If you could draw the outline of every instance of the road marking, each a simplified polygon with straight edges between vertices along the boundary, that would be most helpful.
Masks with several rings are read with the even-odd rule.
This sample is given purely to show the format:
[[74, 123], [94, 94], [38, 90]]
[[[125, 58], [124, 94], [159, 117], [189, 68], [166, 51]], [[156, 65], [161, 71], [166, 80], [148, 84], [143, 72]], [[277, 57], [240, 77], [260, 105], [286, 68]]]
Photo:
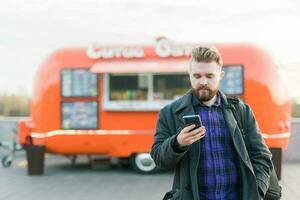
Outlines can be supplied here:
[[[18, 162], [17, 165], [19, 167], [26, 167], [28, 165], [27, 160], [22, 160]], [[49, 156], [46, 152], [45, 157], [45, 158], [49, 157]]]
[[23, 161], [19, 161], [17, 165], [19, 167], [26, 167], [27, 165], [27, 161], [25, 160], [21, 160]]

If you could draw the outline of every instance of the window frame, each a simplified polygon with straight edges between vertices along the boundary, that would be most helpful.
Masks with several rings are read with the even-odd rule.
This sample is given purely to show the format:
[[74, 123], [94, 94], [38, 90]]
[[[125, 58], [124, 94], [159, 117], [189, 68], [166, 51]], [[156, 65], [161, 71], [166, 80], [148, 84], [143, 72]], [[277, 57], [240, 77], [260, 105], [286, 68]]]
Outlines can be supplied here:
[[153, 100], [154, 94], [154, 75], [163, 75], [161, 74], [168, 75], [188, 75], [184, 72], [181, 72], [177, 73], [143, 73], [141, 74], [148, 77], [148, 95], [147, 100], [143, 101], [139, 100], [115, 101], [109, 100], [110, 89], [110, 76], [113, 75], [121, 75], [119, 76], [125, 75], [129, 75], [136, 76], [140, 75], [140, 73], [130, 74], [104, 74], [103, 77], [104, 81], [103, 98], [103, 110], [110, 111], [157, 111], [161, 109], [161, 108], [175, 100]]

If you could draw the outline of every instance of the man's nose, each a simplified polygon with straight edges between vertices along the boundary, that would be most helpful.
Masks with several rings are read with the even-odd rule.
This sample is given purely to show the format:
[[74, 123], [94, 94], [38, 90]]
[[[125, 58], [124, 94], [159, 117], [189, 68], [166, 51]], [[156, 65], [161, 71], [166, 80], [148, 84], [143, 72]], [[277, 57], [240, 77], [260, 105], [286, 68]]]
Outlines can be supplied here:
[[205, 78], [200, 78], [198, 82], [199, 85], [207, 85], [207, 79]]

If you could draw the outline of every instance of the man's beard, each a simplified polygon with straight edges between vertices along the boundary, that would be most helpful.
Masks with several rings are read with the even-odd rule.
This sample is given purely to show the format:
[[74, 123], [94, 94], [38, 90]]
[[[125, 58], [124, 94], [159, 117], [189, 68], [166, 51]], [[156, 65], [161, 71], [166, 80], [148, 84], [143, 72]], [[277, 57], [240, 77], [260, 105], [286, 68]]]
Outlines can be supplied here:
[[201, 102], [205, 102], [211, 100], [217, 93], [219, 88], [217, 88], [214, 90], [210, 89], [206, 86], [201, 86], [203, 87], [200, 87], [196, 89], [192, 88], [193, 93]]

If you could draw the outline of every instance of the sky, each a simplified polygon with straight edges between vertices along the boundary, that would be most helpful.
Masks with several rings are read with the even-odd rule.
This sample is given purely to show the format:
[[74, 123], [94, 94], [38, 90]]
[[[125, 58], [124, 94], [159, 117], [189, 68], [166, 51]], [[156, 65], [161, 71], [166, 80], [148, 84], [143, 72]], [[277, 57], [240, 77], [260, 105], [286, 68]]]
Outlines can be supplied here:
[[153, 44], [156, 37], [165, 36], [173, 40], [177, 43], [226, 42], [249, 42], [258, 44], [268, 49], [279, 62], [287, 78], [292, 95], [300, 95], [300, 54], [299, 50], [300, 44], [300, 1], [294, 0], [244, 0], [228, 0], [224, 1], [216, 0], [205, 1], [193, 0], [180, 1], [176, 0], [102, 0], [28, 0], [24, 1], [12, 0], [0, 0], [1, 4], [0, 11], [0, 56], [1, 60], [0, 71], [0, 92], [31, 94], [36, 70], [41, 62], [50, 54], [57, 49], [64, 47], [86, 47], [95, 42], [106, 45], [116, 45]]

